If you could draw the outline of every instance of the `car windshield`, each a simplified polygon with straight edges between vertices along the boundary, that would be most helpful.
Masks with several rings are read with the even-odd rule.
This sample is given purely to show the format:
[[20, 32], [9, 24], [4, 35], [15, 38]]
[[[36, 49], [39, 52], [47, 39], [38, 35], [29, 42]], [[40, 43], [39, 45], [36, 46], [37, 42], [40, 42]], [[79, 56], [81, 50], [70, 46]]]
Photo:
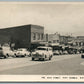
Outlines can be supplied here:
[[37, 48], [37, 50], [46, 50], [46, 48]]

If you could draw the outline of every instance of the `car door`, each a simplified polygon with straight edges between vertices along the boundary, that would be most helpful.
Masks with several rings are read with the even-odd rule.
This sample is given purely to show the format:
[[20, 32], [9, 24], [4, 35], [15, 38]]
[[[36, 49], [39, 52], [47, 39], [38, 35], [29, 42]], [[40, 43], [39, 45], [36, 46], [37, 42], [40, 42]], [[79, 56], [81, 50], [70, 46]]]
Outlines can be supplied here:
[[50, 56], [53, 55], [52, 49], [50, 48], [49, 50]]
[[48, 48], [48, 57], [52, 56], [51, 55], [51, 50], [52, 49]]
[[50, 56], [49, 52], [49, 48], [47, 48], [46, 51], [46, 56], [49, 57]]

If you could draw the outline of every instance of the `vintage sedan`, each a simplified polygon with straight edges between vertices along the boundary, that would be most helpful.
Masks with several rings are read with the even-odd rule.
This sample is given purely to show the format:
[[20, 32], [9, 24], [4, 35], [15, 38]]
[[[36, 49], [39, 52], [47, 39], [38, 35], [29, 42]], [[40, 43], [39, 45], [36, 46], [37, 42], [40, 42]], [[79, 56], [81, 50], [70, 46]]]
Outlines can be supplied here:
[[60, 55], [60, 52], [58, 50], [54, 50], [53, 53], [55, 55]]
[[15, 57], [23, 57], [31, 55], [30, 54], [29, 50], [28, 52], [26, 48], [19, 48], [19, 49], [15, 51], [15, 54], [14, 52]]
[[68, 54], [67, 50], [64, 50], [63, 53], [64, 55]]
[[14, 51], [11, 50], [10, 47], [0, 47], [0, 58], [7, 58], [11, 56], [14, 56]]
[[34, 50], [36, 51], [32, 52], [32, 60], [38, 59], [39, 60], [48, 60], [46, 59], [50, 60], [51, 60], [51, 59], [53, 55], [52, 48], [51, 47], [39, 46], [41, 47], [36, 47], [38, 48]]

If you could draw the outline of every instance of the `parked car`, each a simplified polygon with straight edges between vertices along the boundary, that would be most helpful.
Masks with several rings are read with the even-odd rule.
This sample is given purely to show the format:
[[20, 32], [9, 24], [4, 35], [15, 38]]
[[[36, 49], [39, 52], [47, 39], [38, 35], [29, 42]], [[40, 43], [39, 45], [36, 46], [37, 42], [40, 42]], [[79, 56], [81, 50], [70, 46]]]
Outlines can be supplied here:
[[19, 48], [19, 49], [15, 51], [15, 54], [14, 52], [15, 57], [23, 57], [31, 55], [30, 54], [29, 50], [28, 52], [26, 48]]
[[63, 54], [62, 50], [59, 50], [59, 54], [62, 55]]
[[81, 54], [81, 58], [84, 58], [84, 50], [82, 50]]
[[4, 55], [11, 56], [15, 55], [14, 54], [14, 50], [13, 52], [10, 47], [2, 47], [3, 51], [4, 51]]
[[1, 57], [6, 58], [7, 58], [14, 55], [14, 52], [8, 47], [0, 47], [0, 57], [3, 58]]
[[3, 58], [1, 57], [5, 58], [7, 57], [3, 54], [3, 50], [0, 46], [0, 58]]
[[53, 55], [60, 55], [60, 52], [58, 50], [54, 50], [53, 53]]
[[38, 59], [39, 60], [48, 60], [46, 59], [50, 60], [51, 60], [51, 59], [53, 55], [52, 48], [51, 47], [39, 46], [41, 47], [36, 47], [38, 48], [34, 50], [36, 51], [32, 52], [32, 60]]
[[81, 58], [84, 58], [84, 53], [82, 53], [81, 56]]
[[64, 49], [63, 54], [67, 54], [69, 53], [65, 50]]

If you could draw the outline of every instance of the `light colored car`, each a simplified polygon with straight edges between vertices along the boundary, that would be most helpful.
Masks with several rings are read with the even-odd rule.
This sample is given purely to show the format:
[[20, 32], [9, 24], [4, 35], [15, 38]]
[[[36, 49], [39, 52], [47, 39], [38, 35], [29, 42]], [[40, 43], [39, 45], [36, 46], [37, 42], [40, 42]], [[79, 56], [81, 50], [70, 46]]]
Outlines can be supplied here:
[[69, 53], [65, 50], [64, 52], [63, 50], [63, 54], [67, 54]]
[[31, 55], [30, 54], [29, 50], [28, 52], [26, 48], [19, 48], [19, 49], [15, 51], [15, 54], [14, 52], [15, 57], [23, 57]]
[[6, 58], [8, 57], [4, 55], [3, 50], [0, 46], [0, 58]]
[[60, 55], [64, 54], [63, 53], [62, 50], [59, 50]]
[[55, 55], [60, 55], [60, 52], [58, 50], [54, 50], [53, 53]]
[[32, 53], [32, 60], [38, 59], [39, 60], [48, 60], [46, 59], [50, 60], [51, 60], [51, 59], [53, 55], [52, 48], [50, 47], [41, 46], [39, 47], [33, 52]]
[[14, 52], [9, 48], [11, 47], [1, 47], [0, 50], [0, 57], [9, 58], [7, 57], [14, 56]]

